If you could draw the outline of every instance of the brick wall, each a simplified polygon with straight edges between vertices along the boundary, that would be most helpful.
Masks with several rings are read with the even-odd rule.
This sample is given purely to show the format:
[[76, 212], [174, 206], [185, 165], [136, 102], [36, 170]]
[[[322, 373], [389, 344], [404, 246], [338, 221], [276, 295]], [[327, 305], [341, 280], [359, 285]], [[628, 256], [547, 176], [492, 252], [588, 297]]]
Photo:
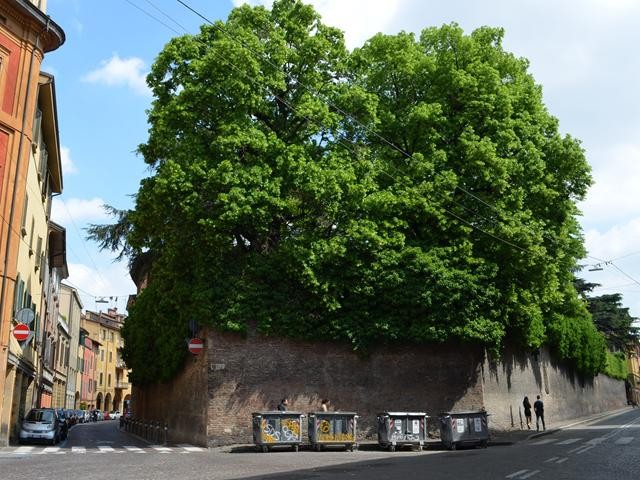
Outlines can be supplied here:
[[209, 357], [209, 403], [207, 433], [209, 446], [233, 443], [248, 443], [252, 442], [251, 415], [255, 411], [275, 409], [280, 399], [286, 395], [290, 400], [290, 409], [305, 412], [319, 410], [321, 399], [329, 397], [335, 410], [355, 411], [360, 415], [359, 430], [361, 435], [372, 436], [376, 434], [374, 424], [377, 413], [387, 410], [406, 411], [426, 411], [430, 416], [446, 410], [480, 408], [482, 404], [482, 390], [479, 375], [482, 355], [479, 351], [463, 348], [405, 346], [381, 349], [367, 358], [362, 358], [352, 352], [349, 346], [326, 343], [303, 343], [285, 339], [251, 335], [247, 339], [236, 335], [210, 332], [207, 340]]
[[197, 356], [190, 356], [185, 363], [184, 367], [174, 379], [166, 383], [133, 388], [132, 399], [133, 412], [136, 417], [168, 424], [168, 434], [170, 442], [179, 443], [188, 443], [200, 445], [206, 445], [207, 441], [206, 435], [207, 393], [207, 355], [203, 353]]
[[349, 346], [330, 343], [309, 343], [252, 334], [247, 337], [211, 331], [206, 334], [205, 351], [197, 357], [190, 357], [181, 372], [170, 383], [134, 389], [133, 403], [135, 415], [150, 420], [168, 421], [171, 442], [213, 446], [237, 443], [252, 443], [251, 414], [258, 411], [275, 409], [280, 399], [286, 395], [290, 400], [290, 409], [306, 413], [319, 409], [322, 398], [331, 399], [333, 409], [358, 412], [359, 416], [359, 437], [375, 438], [375, 415], [385, 410], [408, 411], [424, 411], [435, 417], [442, 411], [486, 408], [490, 415], [490, 428], [495, 429], [520, 429], [520, 405], [525, 394], [533, 401], [537, 393], [542, 394], [548, 424], [584, 415], [622, 407], [626, 403], [623, 383], [601, 375], [590, 381], [583, 381], [569, 370], [553, 362], [545, 350], [537, 357], [507, 352], [501, 361], [493, 364], [485, 360], [483, 352], [464, 345], [384, 347], [363, 358], [353, 353]]
[[493, 364], [485, 360], [482, 369], [482, 379], [486, 408], [491, 413], [490, 422], [493, 428], [506, 430], [521, 428], [521, 418], [524, 423], [524, 413], [521, 406], [524, 396], [528, 396], [531, 404], [539, 394], [545, 405], [545, 419], [548, 427], [558, 422], [624, 407], [626, 402], [624, 381], [615, 380], [601, 374], [592, 379], [584, 379], [566, 367], [552, 360], [547, 350], [543, 349], [538, 355], [519, 354], [507, 351], [501, 361]]

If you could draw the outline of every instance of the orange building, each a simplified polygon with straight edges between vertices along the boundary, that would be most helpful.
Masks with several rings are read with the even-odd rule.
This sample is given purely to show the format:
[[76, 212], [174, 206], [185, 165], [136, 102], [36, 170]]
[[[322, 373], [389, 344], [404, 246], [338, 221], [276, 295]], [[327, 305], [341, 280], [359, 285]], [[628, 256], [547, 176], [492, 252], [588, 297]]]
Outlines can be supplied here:
[[[39, 92], [40, 68], [44, 55], [60, 47], [65, 41], [64, 31], [44, 13], [46, 1], [42, 0], [1, 0], [0, 5], [0, 215], [4, 220], [0, 225], [0, 446], [7, 445], [12, 422], [12, 412], [16, 404], [14, 397], [17, 382], [20, 378], [31, 379], [36, 373], [27, 366], [21, 365], [11, 353], [12, 331], [15, 324], [15, 300], [18, 254], [23, 237], [22, 227], [23, 212], [26, 208], [27, 174], [32, 156], [34, 123]], [[28, 381], [20, 387], [21, 394], [26, 393]]]

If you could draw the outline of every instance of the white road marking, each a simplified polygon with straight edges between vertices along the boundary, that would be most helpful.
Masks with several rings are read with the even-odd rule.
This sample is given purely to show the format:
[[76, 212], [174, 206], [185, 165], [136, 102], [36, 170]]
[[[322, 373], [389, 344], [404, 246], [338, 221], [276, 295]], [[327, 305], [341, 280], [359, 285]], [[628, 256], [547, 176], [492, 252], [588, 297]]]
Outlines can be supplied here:
[[204, 448], [193, 446], [189, 444], [178, 444], [178, 447], [182, 448], [187, 451], [190, 452], [200, 452], [204, 451]]
[[586, 442], [587, 444], [591, 444], [595, 445], [599, 444], [603, 442], [609, 438], [609, 436], [605, 436], [601, 437], [596, 437]]
[[530, 470], [521, 470], [519, 471], [518, 471], [506, 476], [505, 478], [513, 478], [518, 477], [523, 474], [527, 473]]
[[542, 440], [537, 441], [533, 443], [531, 444], [533, 445], [542, 445], [551, 443], [555, 441], [555, 439], [544, 439]]
[[526, 474], [519, 477], [519, 479], [523, 480], [532, 477], [537, 474], [540, 473], [540, 470], [535, 470], [531, 472]]
[[560, 457], [553, 457], [548, 459], [543, 463], [550, 463], [555, 461]]
[[578, 454], [578, 455], [586, 452], [594, 448], [595, 446], [596, 445], [592, 445], [590, 446], [584, 447], [580, 449], [575, 453]]
[[39, 454], [63, 454], [67, 453], [65, 451], [61, 451], [61, 447], [47, 447], [42, 450]]
[[554, 463], [559, 464], [563, 463], [568, 460], [568, 457], [565, 457], [561, 458]]
[[20, 446], [22, 447], [18, 447], [14, 452], [11, 453], [16, 454], [27, 454], [31, 453], [34, 449], [36, 447], [32, 446]]
[[156, 445], [152, 445], [152, 448], [157, 451], [161, 453], [170, 453], [174, 451], [170, 448]]
[[634, 437], [622, 437], [615, 441], [616, 446], [617, 445], [626, 445], [630, 443], [634, 440]]
[[100, 453], [108, 453], [115, 452], [115, 450], [113, 447], [109, 446], [102, 446], [102, 445], [97, 447]]
[[581, 440], [581, 438], [571, 438], [557, 443], [557, 445], [569, 445], [577, 442]]
[[145, 453], [145, 451], [141, 448], [134, 446], [124, 446], [123, 449], [124, 447], [127, 451], [135, 453]]
[[72, 453], [85, 454], [86, 452], [86, 447], [78, 446], [73, 446], [71, 449]]

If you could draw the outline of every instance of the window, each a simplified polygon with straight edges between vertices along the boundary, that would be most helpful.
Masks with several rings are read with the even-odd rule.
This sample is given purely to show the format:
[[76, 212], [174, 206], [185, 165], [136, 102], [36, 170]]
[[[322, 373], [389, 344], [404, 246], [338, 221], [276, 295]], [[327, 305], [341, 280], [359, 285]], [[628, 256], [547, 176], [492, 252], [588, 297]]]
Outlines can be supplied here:
[[100, 373], [99, 380], [99, 385], [102, 386], [103, 382], [103, 373]]
[[110, 341], [113, 342], [114, 340], [114, 333], [112, 332], [110, 332]]
[[25, 195], [25, 199], [22, 216], [21, 227], [21, 234], [23, 238], [26, 237], [27, 233], [26, 225], [27, 221], [27, 215], [28, 209], [29, 199], [28, 195]]
[[106, 333], [104, 329], [102, 329], [101, 332], [101, 340], [103, 340], [104, 341], [106, 337]]
[[108, 385], [110, 388], [111, 384], [111, 374], [108, 374]]
[[32, 256], [34, 252], [33, 251], [33, 241], [35, 226], [35, 219], [33, 216], [31, 219], [30, 237], [29, 240], [29, 256]]
[[101, 361], [105, 362], [104, 361], [104, 351], [105, 350], [101, 349], [100, 350]]
[[112, 353], [114, 352], [110, 351], [109, 354], [109, 363], [112, 363], [113, 362], [112, 357]]
[[36, 150], [39, 143], [41, 131], [42, 111], [37, 108], [35, 115], [33, 126], [32, 149], [35, 154]]
[[38, 262], [40, 261], [42, 253], [42, 244], [43, 240], [42, 237], [38, 236], [36, 247], [36, 260], [35, 271], [37, 271], [38, 270], [40, 266]]

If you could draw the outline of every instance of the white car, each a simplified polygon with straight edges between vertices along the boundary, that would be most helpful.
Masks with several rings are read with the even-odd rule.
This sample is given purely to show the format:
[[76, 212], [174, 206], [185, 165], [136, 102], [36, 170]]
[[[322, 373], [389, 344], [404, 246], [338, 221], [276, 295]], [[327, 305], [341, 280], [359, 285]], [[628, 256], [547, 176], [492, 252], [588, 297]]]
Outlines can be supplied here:
[[119, 420], [121, 416], [121, 412], [119, 411], [114, 411], [109, 414], [110, 415], [110, 419], [115, 420]]

